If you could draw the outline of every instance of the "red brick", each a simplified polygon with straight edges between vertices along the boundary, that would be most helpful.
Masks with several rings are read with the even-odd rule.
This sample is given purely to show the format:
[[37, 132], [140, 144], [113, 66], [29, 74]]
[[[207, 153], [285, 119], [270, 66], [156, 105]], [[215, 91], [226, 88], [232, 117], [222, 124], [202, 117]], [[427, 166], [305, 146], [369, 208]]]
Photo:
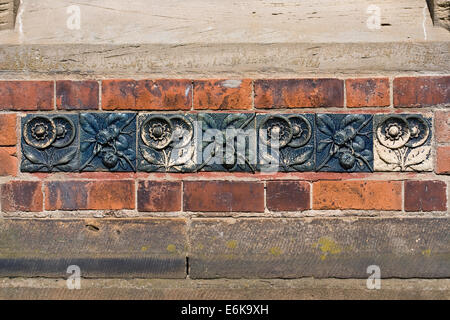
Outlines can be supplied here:
[[346, 79], [346, 87], [347, 107], [384, 107], [390, 105], [390, 95], [389, 78], [369, 78], [365, 79]]
[[343, 107], [344, 101], [344, 84], [343, 80], [335, 79], [269, 79], [265, 80], [256, 80], [254, 84], [255, 90], [255, 108], [265, 109], [278, 108], [292, 108], [315, 107]]
[[0, 81], [0, 110], [54, 110], [54, 85], [53, 81]]
[[106, 80], [102, 81], [102, 108], [106, 110], [190, 110], [192, 105], [192, 80], [163, 79], [161, 80]]
[[56, 81], [56, 105], [58, 109], [69, 110], [94, 110], [98, 109], [99, 105], [99, 85], [97, 81]]
[[403, 77], [394, 79], [394, 106], [399, 107], [415, 107], [430, 106], [450, 103], [450, 76], [441, 77], [438, 76], [434, 77]]
[[450, 111], [436, 111], [435, 114], [435, 127], [436, 141], [439, 142], [446, 143], [450, 142]]
[[181, 182], [155, 181], [140, 181], [138, 185], [138, 210], [145, 212], [173, 212], [181, 210]]
[[310, 209], [310, 186], [308, 182], [294, 181], [267, 181], [267, 187], [266, 194], [267, 208], [272, 211], [301, 211]]
[[359, 210], [401, 210], [402, 206], [402, 183], [399, 181], [318, 181], [313, 184], [313, 209], [327, 209], [334, 210], [338, 209]]
[[219, 79], [221, 80], [214, 79], [216, 80], [194, 80], [194, 108], [201, 110], [207, 109], [212, 110], [228, 110], [233, 109], [237, 110], [250, 109], [252, 108], [252, 81], [248, 79], [240, 80], [227, 80]]
[[439, 174], [450, 174], [450, 146], [438, 146], [436, 150], [437, 161], [436, 164], [436, 173]]
[[405, 211], [447, 211], [446, 187], [446, 183], [442, 181], [405, 181]]
[[41, 182], [35, 181], [12, 181], [2, 186], [1, 191], [1, 196], [2, 212], [14, 212], [18, 211], [33, 212], [41, 212], [43, 208], [43, 201], [42, 186]]
[[183, 189], [183, 206], [185, 211], [216, 212], [264, 212], [264, 184], [259, 182], [235, 181], [185, 181]]
[[135, 192], [134, 181], [120, 180], [122, 181], [106, 180], [104, 181], [55, 181], [47, 182], [45, 186], [46, 204], [46, 210], [108, 210], [131, 209], [135, 209]]
[[0, 146], [14, 146], [17, 144], [16, 125], [16, 115], [14, 114], [0, 114]]
[[0, 176], [15, 176], [17, 175], [18, 167], [18, 161], [16, 151], [17, 151], [15, 147], [4, 147], [0, 148]]

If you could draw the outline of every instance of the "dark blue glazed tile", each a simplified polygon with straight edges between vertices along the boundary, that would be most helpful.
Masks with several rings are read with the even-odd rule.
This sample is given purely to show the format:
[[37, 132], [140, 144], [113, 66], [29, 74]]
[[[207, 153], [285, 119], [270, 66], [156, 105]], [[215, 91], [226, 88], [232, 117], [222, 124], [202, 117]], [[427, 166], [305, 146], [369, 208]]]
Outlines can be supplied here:
[[22, 139], [21, 137], [22, 150], [21, 171], [26, 172], [54, 172], [63, 171], [67, 172], [74, 171], [78, 171], [79, 163], [79, 149], [78, 116], [70, 114], [64, 114], [60, 115], [28, 115], [21, 119], [22, 129]]
[[369, 172], [373, 171], [373, 116], [365, 114], [316, 114], [316, 171], [347, 172]]
[[138, 141], [138, 170], [149, 172], [192, 172], [196, 170], [195, 157], [195, 143], [194, 134], [195, 116], [191, 115], [175, 114], [145, 114], [139, 116], [138, 123], [139, 132]]
[[418, 114], [412, 114], [402, 115], [397, 114], [393, 115], [374, 115], [374, 163], [375, 171], [431, 171], [433, 166], [431, 142], [432, 136], [432, 123], [431, 118], [426, 118]]
[[196, 157], [197, 171], [217, 171], [240, 172], [255, 172], [256, 168], [256, 146], [255, 113], [199, 113], [197, 119], [199, 128], [201, 127], [196, 137], [197, 153]]
[[315, 126], [313, 114], [287, 114], [265, 115], [259, 114], [257, 118], [258, 142], [258, 169], [262, 171], [280, 171], [284, 172], [307, 171], [314, 171], [315, 164], [314, 157], [314, 130]]
[[111, 171], [116, 172], [121, 171], [125, 172], [136, 171], [136, 113], [82, 113], [80, 116], [80, 148], [81, 152], [80, 161], [80, 171]]

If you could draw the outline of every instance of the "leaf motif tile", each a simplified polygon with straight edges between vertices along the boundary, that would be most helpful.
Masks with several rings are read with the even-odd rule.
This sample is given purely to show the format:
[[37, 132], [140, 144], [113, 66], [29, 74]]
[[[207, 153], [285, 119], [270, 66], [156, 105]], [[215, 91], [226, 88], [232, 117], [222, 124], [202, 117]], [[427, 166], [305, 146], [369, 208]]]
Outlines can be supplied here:
[[138, 139], [138, 170], [149, 172], [192, 172], [196, 170], [195, 157], [195, 145], [194, 134], [195, 116], [180, 114], [148, 114], [144, 115], [140, 115], [138, 121], [139, 132]]
[[80, 113], [80, 150], [81, 154], [80, 161], [80, 171], [102, 171], [123, 172], [136, 171], [136, 113]]
[[302, 171], [314, 171], [315, 164], [314, 143], [315, 137], [314, 132], [315, 126], [313, 114], [287, 114], [265, 115], [258, 114], [257, 119], [258, 149], [258, 168], [262, 171], [281, 171], [285, 172]]
[[22, 139], [21, 137], [22, 150], [21, 171], [26, 172], [40, 172], [77, 171], [79, 166], [79, 149], [78, 116], [71, 114], [62, 114], [60, 115], [28, 115], [21, 119], [22, 129]]
[[432, 171], [432, 146], [431, 148], [432, 133], [431, 118], [427, 118], [417, 114], [409, 114], [407, 115], [376, 115], [374, 118], [374, 161], [375, 171]]
[[316, 114], [316, 171], [345, 172], [373, 172], [373, 134], [372, 130], [373, 124], [373, 116], [366, 114]]

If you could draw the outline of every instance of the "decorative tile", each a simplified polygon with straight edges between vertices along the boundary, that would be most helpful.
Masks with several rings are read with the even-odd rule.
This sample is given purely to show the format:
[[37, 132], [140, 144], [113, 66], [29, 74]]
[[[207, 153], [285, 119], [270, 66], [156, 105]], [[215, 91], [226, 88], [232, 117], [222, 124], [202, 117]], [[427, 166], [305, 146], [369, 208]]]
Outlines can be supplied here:
[[82, 113], [80, 116], [80, 143], [81, 141], [80, 171], [136, 171], [136, 113]]
[[138, 141], [138, 170], [149, 172], [192, 172], [196, 170], [195, 157], [194, 124], [195, 116], [178, 114], [148, 114], [146, 115], [140, 115], [138, 121], [139, 132]]
[[66, 114], [62, 115], [28, 115], [21, 119], [22, 127], [22, 152], [21, 171], [26, 172], [46, 172], [69, 171], [77, 171], [79, 164], [79, 150], [78, 115], [73, 115]]
[[256, 168], [256, 148], [255, 113], [200, 113], [197, 118], [198, 124], [202, 129], [196, 137], [197, 145], [197, 171], [227, 171], [232, 172], [236, 171], [247, 172], [255, 172]]
[[316, 114], [316, 171], [349, 172], [373, 172], [373, 134], [372, 129], [373, 125], [372, 120], [373, 116], [365, 114]]
[[299, 171], [313, 171], [315, 166], [314, 155], [314, 115], [310, 114], [278, 114], [276, 115], [257, 115], [258, 147], [258, 168], [262, 171], [282, 171], [286, 172]]
[[432, 171], [432, 163], [431, 140], [432, 136], [431, 123], [431, 118], [424, 118], [423, 116], [415, 114], [407, 115], [376, 115], [374, 118], [374, 127], [375, 131], [374, 140], [374, 161], [375, 171]]

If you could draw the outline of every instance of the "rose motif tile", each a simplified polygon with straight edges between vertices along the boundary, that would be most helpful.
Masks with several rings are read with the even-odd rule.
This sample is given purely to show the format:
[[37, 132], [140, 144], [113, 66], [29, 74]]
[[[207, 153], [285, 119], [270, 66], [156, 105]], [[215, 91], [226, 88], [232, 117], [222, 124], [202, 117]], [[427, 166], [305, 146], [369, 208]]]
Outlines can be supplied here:
[[81, 152], [80, 163], [80, 171], [111, 171], [115, 172], [122, 171], [136, 171], [136, 114], [132, 113], [80, 113], [80, 148]]
[[421, 115], [412, 114], [406, 115], [376, 115], [374, 118], [374, 161], [375, 171], [432, 171], [432, 165], [431, 138], [432, 140], [431, 118], [426, 118]]
[[256, 148], [255, 113], [202, 113], [197, 115], [198, 127], [201, 128], [196, 136], [197, 154], [196, 160], [197, 166], [196, 171], [234, 171], [255, 172], [256, 168]]
[[373, 134], [372, 130], [373, 124], [373, 116], [365, 114], [316, 114], [316, 171], [347, 172], [373, 172]]
[[139, 132], [138, 137], [138, 170], [149, 172], [192, 172], [196, 170], [195, 155], [195, 145], [194, 134], [195, 116], [179, 114], [149, 114], [145, 115], [140, 115], [138, 121]]
[[21, 119], [22, 129], [22, 150], [21, 171], [26, 172], [40, 172], [77, 171], [79, 166], [79, 149], [78, 116], [71, 114], [63, 114], [61, 115], [28, 115]]
[[258, 153], [258, 168], [262, 171], [282, 171], [286, 172], [299, 171], [314, 171], [315, 163], [314, 156], [314, 115], [310, 114], [278, 114], [276, 115], [257, 115]]

